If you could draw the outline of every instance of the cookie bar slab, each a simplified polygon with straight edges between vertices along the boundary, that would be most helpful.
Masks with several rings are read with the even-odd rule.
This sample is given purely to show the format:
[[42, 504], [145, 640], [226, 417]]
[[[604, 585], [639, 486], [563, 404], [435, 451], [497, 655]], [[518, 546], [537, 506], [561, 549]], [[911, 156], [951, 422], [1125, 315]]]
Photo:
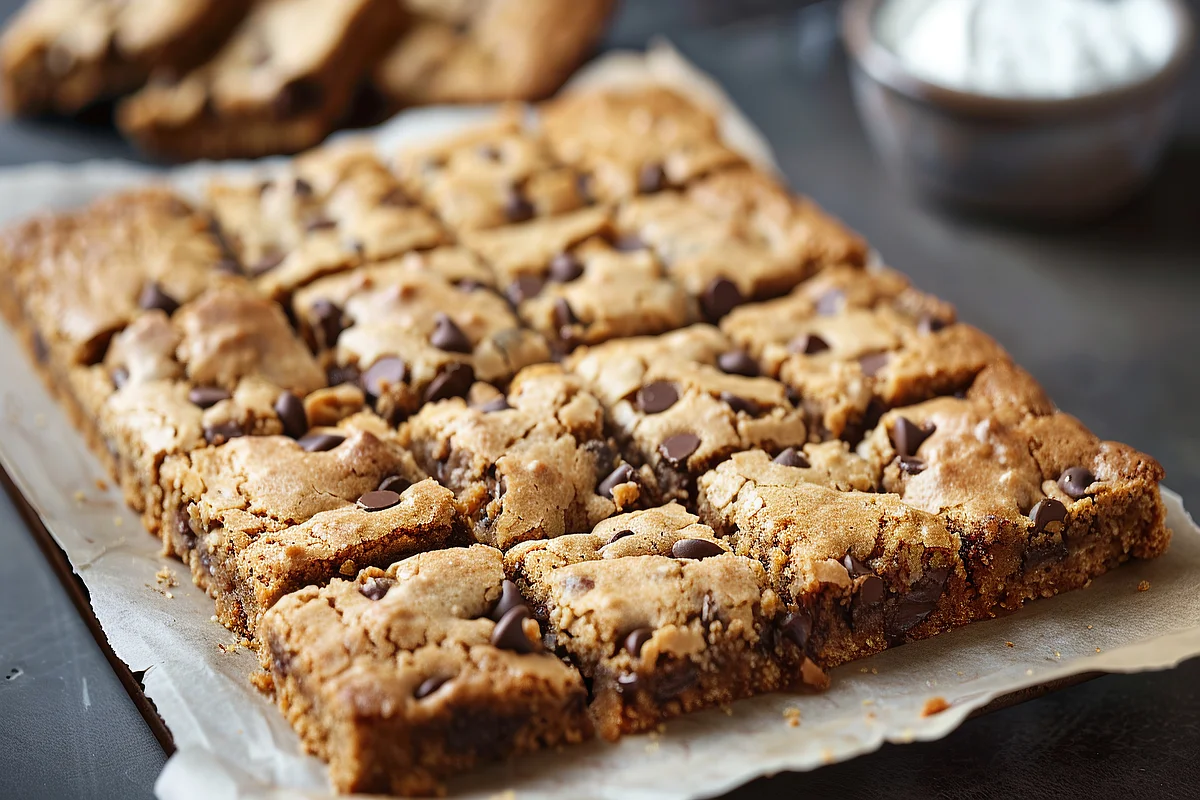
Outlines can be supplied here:
[[330, 132], [351, 101], [355, 86], [395, 40], [404, 21], [403, 8], [394, 0], [260, 0], [213, 59], [178, 78], [166, 74], [120, 104], [116, 121], [123, 132], [145, 150], [173, 159], [254, 157], [296, 152], [316, 145]]
[[285, 593], [341, 575], [350, 577], [366, 565], [384, 565], [417, 552], [467, 543], [466, 531], [456, 513], [453, 496], [417, 469], [410, 455], [387, 437], [382, 423], [351, 418], [338, 428], [321, 431], [319, 443], [270, 436], [237, 439], [220, 446], [201, 449], [169, 461], [163, 470], [170, 548], [190, 566], [195, 581], [215, 598], [218, 620], [235, 631], [251, 636], [260, 615]]
[[1165, 551], [1170, 539], [1159, 489], [1164, 470], [1154, 459], [1122, 443], [1101, 441], [1072, 416], [1057, 411], [1031, 377], [1015, 366], [1000, 364], [984, 369], [963, 398], [947, 397], [888, 412], [859, 448], [881, 477], [881, 488], [916, 508], [941, 515], [962, 544], [961, 555], [974, 590], [971, 616], [985, 618], [1014, 611], [1028, 600], [1078, 588], [1130, 558], [1154, 558]]
[[673, 504], [616, 516], [602, 522], [592, 532], [524, 543], [506, 553], [506, 570], [548, 630], [560, 654], [578, 667], [591, 686], [591, 712], [598, 732], [607, 739], [654, 728], [672, 716], [718, 706], [759, 693], [799, 687], [806, 683], [824, 688], [827, 680], [794, 639], [783, 604], [768, 584], [759, 562], [731, 553], [696, 516]]
[[742, 302], [782, 295], [823, 267], [840, 264], [862, 265], [866, 256], [865, 243], [807, 199], [793, 196], [767, 175], [749, 168], [729, 170], [701, 179], [682, 191], [667, 191], [629, 201], [620, 207], [615, 224], [622, 239], [641, 241], [652, 247], [668, 267], [669, 274], [699, 301], [708, 321], [715, 322]]
[[140, 87], [154, 71], [177, 72], [195, 67], [219, 47], [250, 6], [250, 0], [133, 0], [117, 3], [82, 0], [32, 0], [13, 18], [0, 41], [0, 85], [6, 107], [16, 115], [32, 115], [47, 112], [70, 114], [96, 102], [112, 98]]
[[576, 350], [564, 363], [600, 399], [618, 439], [630, 458], [651, 468], [663, 498], [685, 501], [694, 497], [694, 479], [733, 452], [759, 447], [776, 452], [807, 441], [804, 412], [793, 405], [781, 383], [757, 375], [757, 368], [712, 325], [697, 325], [655, 337], [634, 337]]
[[806, 454], [792, 450], [776, 459], [760, 450], [737, 453], [698, 480], [700, 517], [731, 544], [734, 552], [761, 562], [769, 580], [793, 614], [811, 659], [823, 667], [831, 667], [912, 639], [926, 638], [969, 620], [973, 592], [959, 554], [963, 544], [938, 515], [913, 507], [894, 494], [874, 493], [861, 466], [841, 442], [810, 445]]
[[394, 168], [405, 189], [434, 211], [451, 229], [459, 232], [491, 228], [573, 211], [586, 203], [577, 173], [555, 161], [539, 138], [524, 129], [521, 109], [504, 110], [497, 121], [475, 127], [448, 139], [437, 139], [434, 143], [406, 148], [394, 159]]
[[293, 291], [324, 275], [446, 243], [449, 236], [433, 217], [408, 196], [369, 146], [359, 144], [323, 147], [296, 158], [285, 172], [265, 181], [215, 182], [208, 187], [208, 203], [223, 240], [255, 286], [265, 294], [284, 301]]
[[589, 196], [609, 204], [671, 188], [683, 187], [705, 175], [745, 163], [741, 156], [723, 144], [715, 117], [670, 88], [653, 86], [642, 88], [577, 90], [541, 105], [540, 116], [547, 140], [557, 158], [584, 174]]
[[599, 40], [614, 3], [610, 0], [578, 0], [565, 7], [557, 0], [486, 0], [474, 3], [447, 3], [436, 0], [408, 0], [414, 20], [373, 73], [373, 87], [391, 109], [415, 105], [450, 103], [483, 103], [510, 100], [530, 100], [545, 97], [559, 87]]
[[402, 425], [398, 433], [401, 443], [410, 448], [420, 466], [454, 491], [477, 540], [504, 550], [523, 540], [550, 538], [591, 528], [601, 520], [625, 509], [636, 508], [654, 494], [653, 481], [624, 462], [604, 434], [603, 410], [596, 398], [584, 390], [580, 381], [550, 364], [525, 368], [514, 380], [507, 395], [498, 395], [472, 406], [458, 398], [428, 405]]
[[470, 253], [456, 248], [445, 248], [364, 267], [320, 280], [296, 294], [292, 308], [309, 340], [324, 350], [323, 356], [344, 380], [356, 379], [381, 415], [396, 423], [426, 403], [466, 394], [476, 379], [505, 385], [523, 365], [549, 360], [549, 347], [539, 334], [522, 327], [506, 301], [492, 290], [468, 277], [453, 283], [445, 275], [480, 267]]
[[282, 598], [264, 617], [259, 628], [261, 659], [272, 676], [277, 702], [308, 750], [329, 762], [332, 784], [340, 792], [392, 793], [408, 796], [445, 794], [445, 780], [486, 762], [587, 740], [592, 731], [586, 708], [587, 690], [579, 674], [542, 649], [538, 627], [525, 606], [505, 598], [502, 554], [493, 548], [477, 545], [421, 554], [383, 569], [367, 568], [353, 580], [334, 579], [325, 588], [308, 587]]
[[856, 441], [884, 410], [964, 390], [987, 364], [1008, 361], [1008, 356], [992, 338], [976, 328], [957, 321], [953, 306], [913, 288], [905, 277], [894, 271], [836, 267], [824, 271], [782, 298], [736, 308], [721, 321], [721, 330], [757, 361], [765, 374], [775, 376], [786, 384], [809, 415], [814, 439], [843, 438]]

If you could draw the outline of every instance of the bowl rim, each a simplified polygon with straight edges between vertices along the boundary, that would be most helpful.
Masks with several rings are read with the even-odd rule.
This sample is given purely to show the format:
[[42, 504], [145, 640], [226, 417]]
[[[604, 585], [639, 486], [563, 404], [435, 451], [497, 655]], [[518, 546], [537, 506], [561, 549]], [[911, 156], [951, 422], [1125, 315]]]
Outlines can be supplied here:
[[842, 14], [842, 34], [848, 50], [855, 63], [873, 80], [903, 95], [965, 115], [1010, 119], [1038, 119], [1108, 110], [1147, 95], [1167, 90], [1176, 82], [1190, 59], [1195, 42], [1195, 29], [1191, 15], [1182, 0], [1162, 0], [1173, 15], [1179, 34], [1172, 55], [1159, 70], [1137, 81], [1098, 91], [1066, 98], [1021, 98], [992, 96], [957, 90], [919, 78], [906, 67], [897, 55], [878, 40], [873, 22], [876, 14], [886, 0], [845, 0]]

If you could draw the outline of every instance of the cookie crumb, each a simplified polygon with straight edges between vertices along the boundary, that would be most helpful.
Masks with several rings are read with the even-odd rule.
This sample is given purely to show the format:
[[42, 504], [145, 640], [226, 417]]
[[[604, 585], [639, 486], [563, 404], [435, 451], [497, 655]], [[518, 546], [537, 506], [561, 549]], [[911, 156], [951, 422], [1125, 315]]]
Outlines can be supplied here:
[[1101, 653], [1102, 651], [1100, 647], [1096, 647], [1095, 650], [1096, 653]]
[[928, 717], [942, 712], [950, 708], [950, 704], [941, 696], [935, 696], [928, 699], [923, 706], [921, 713], [921, 717]]
[[251, 683], [260, 691], [266, 693], [271, 693], [274, 689], [274, 683], [271, 674], [265, 670], [259, 670], [251, 674], [250, 679]]
[[1014, 642], [1010, 641], [1005, 641], [1005, 645], [1010, 648], [1014, 648], [1015, 646]]
[[1089, 630], [1093, 630], [1093, 626], [1089, 624], [1085, 627]]
[[178, 582], [177, 577], [173, 570], [169, 567], [165, 566], [158, 570], [155, 575], [156, 583], [161, 587], [169, 589], [178, 586]]
[[799, 727], [801, 715], [800, 709], [795, 707], [788, 707], [783, 712], [783, 716], [787, 724], [791, 727]]
[[1148, 591], [1151, 587], [1149, 580], [1143, 580], [1138, 583], [1137, 589], [1138, 592], [1144, 592]]
[[732, 717], [734, 712], [732, 706], [725, 705], [720, 708], [725, 714], [727, 716]]
[[104, 492], [108, 491], [108, 486], [107, 482], [102, 479], [98, 478], [94, 481], [95, 488], [99, 491]]
[[118, 516], [113, 518], [113, 523], [115, 527], [121, 527], [123, 524], [123, 518]]
[[86, 494], [81, 490], [76, 490], [73, 494], [73, 499], [78, 503], [82, 503], [86, 501]]

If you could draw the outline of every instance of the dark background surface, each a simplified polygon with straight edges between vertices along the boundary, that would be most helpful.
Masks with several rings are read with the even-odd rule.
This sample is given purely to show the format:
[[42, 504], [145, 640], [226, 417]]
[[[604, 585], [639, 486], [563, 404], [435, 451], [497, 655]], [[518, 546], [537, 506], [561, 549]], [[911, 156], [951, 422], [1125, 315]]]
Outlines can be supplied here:
[[[1068, 229], [1013, 228], [921, 207], [885, 178], [868, 148], [849, 98], [844, 60], [835, 39], [835, 5], [763, 0], [742, 3], [669, 0], [628, 0], [607, 40], [610, 46], [641, 47], [652, 33], [663, 33], [703, 69], [714, 75], [771, 142], [790, 181], [868, 237], [889, 263], [957, 305], [963, 318], [993, 334], [1046, 386], [1059, 405], [1080, 417], [1102, 437], [1122, 439], [1157, 456], [1167, 469], [1167, 485], [1196, 502], [1200, 495], [1200, 161], [1200, 60], [1192, 59], [1182, 125], [1157, 178], [1137, 202], [1101, 223]], [[900, 746], [808, 774], [759, 781], [731, 795], [738, 798], [819, 796], [928, 798], [1093, 797], [1200, 797], [1200, 659], [1169, 672], [1129, 676], [1108, 676], [968, 722], [941, 742]], [[0, 499], [0, 797], [148, 798], [165, 756], [52, 570], [7, 497]], [[86, 125], [0, 120], [0, 164], [136, 156], [103, 122]], [[19, 6], [18, 0], [0, 0], [0, 20]]]

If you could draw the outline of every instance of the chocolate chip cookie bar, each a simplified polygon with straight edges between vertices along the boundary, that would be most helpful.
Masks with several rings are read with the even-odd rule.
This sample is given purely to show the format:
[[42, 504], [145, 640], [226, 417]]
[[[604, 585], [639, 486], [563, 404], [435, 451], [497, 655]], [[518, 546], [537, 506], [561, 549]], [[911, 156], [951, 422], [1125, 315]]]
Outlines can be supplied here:
[[557, 158], [580, 171], [585, 177], [588, 196], [610, 203], [673, 188], [682, 188], [705, 175], [742, 164], [744, 159], [723, 143], [715, 117], [668, 87], [584, 90], [570, 92], [542, 105], [540, 116], [547, 140]]
[[814, 439], [843, 438], [856, 441], [882, 411], [965, 389], [982, 369], [991, 363], [1007, 361], [1008, 356], [990, 336], [957, 320], [953, 306], [913, 288], [901, 274], [887, 269], [866, 271], [842, 267], [825, 270], [783, 298], [737, 308], [721, 321], [721, 330], [757, 361], [763, 372], [784, 381], [808, 414]]
[[414, 20], [376, 69], [373, 76], [374, 89], [391, 109], [414, 105], [450, 103], [478, 103], [542, 98], [557, 89], [590, 51], [603, 32], [604, 23], [614, 4], [611, 0], [577, 0], [566, 6], [558, 0], [483, 0], [479, 2], [443, 2], [439, 0], [405, 0]]
[[549, 538], [592, 528], [597, 522], [620, 511], [637, 507], [654, 494], [653, 479], [627, 465], [604, 435], [603, 412], [596, 398], [584, 390], [580, 381], [549, 364], [527, 368], [516, 376], [506, 396], [496, 393], [471, 405], [459, 397], [426, 406], [399, 429], [400, 442], [411, 449], [420, 466], [454, 491], [477, 540], [504, 550], [524, 540]]
[[599, 398], [622, 446], [638, 465], [646, 465], [654, 474], [663, 499], [693, 500], [695, 478], [736, 451], [760, 447], [775, 452], [806, 442], [807, 432], [803, 411], [792, 404], [782, 383], [758, 375], [755, 364], [712, 325], [698, 325], [654, 337], [633, 337], [577, 350], [564, 362]]
[[522, 327], [506, 301], [491, 289], [466, 276], [453, 284], [447, 276], [469, 273], [479, 265], [468, 252], [448, 248], [369, 266], [319, 280], [295, 295], [294, 313], [307, 337], [323, 352], [329, 367], [343, 380], [357, 380], [379, 414], [396, 423], [428, 402], [465, 395], [477, 379], [503, 385], [523, 366], [549, 359], [548, 345], [540, 335]]
[[862, 265], [866, 257], [866, 244], [808, 200], [793, 196], [766, 174], [747, 168], [723, 171], [695, 182], [684, 191], [665, 191], [623, 203], [616, 218], [617, 233], [625, 240], [642, 241], [654, 249], [667, 266], [670, 275], [698, 300], [707, 319], [714, 323], [743, 302], [784, 294], [823, 267], [841, 264]]
[[506, 568], [520, 594], [528, 599], [561, 656], [577, 666], [591, 687], [591, 713], [598, 732], [607, 739], [652, 729], [671, 716], [718, 706], [759, 693], [810, 685], [824, 687], [828, 681], [795, 640], [792, 622], [775, 592], [767, 587], [764, 570], [758, 562], [729, 552], [728, 546], [678, 504], [619, 515], [600, 523], [592, 532], [521, 544], [506, 553]]
[[404, 20], [403, 8], [394, 0], [259, 0], [229, 40], [209, 62], [181, 76], [157, 75], [146, 87], [120, 104], [116, 118], [123, 133], [144, 149], [171, 159], [254, 157], [295, 152], [318, 144], [333, 128], [350, 103], [357, 82], [396, 39]]
[[382, 421], [368, 414], [350, 417], [337, 427], [317, 429], [298, 440], [277, 436], [239, 438], [220, 446], [202, 448], [167, 461], [161, 478], [167, 495], [162, 532], [170, 550], [189, 564], [196, 582], [214, 597], [220, 622], [249, 637], [262, 613], [285, 593], [338, 576], [351, 576], [367, 565], [384, 565], [417, 552], [467, 543], [466, 531], [456, 513], [452, 494], [424, 476], [407, 451], [397, 445]]
[[220, 46], [251, 5], [250, 0], [128, 0], [124, 2], [97, 2], [93, 0], [31, 0], [12, 20], [0, 40], [0, 85], [7, 108], [16, 115], [30, 115], [48, 112], [70, 114], [96, 102], [113, 98], [144, 85], [151, 72], [178, 73], [198, 65]]
[[286, 171], [266, 181], [216, 182], [209, 187], [207, 200], [222, 240], [245, 274], [263, 294], [284, 300], [297, 288], [325, 275], [346, 270], [360, 265], [447, 243], [449, 234], [408, 195], [368, 145], [343, 145], [317, 149], [295, 159]]
[[486, 762], [590, 739], [586, 686], [578, 673], [543, 649], [537, 624], [520, 598], [506, 590], [502, 555], [495, 549], [479, 545], [421, 554], [383, 569], [367, 568], [353, 580], [333, 580], [324, 588], [308, 587], [286, 597], [265, 615], [259, 628], [261, 660], [272, 676], [278, 705], [300, 735], [306, 748], [329, 762], [331, 780], [337, 791], [413, 795], [444, 794], [445, 780]]

